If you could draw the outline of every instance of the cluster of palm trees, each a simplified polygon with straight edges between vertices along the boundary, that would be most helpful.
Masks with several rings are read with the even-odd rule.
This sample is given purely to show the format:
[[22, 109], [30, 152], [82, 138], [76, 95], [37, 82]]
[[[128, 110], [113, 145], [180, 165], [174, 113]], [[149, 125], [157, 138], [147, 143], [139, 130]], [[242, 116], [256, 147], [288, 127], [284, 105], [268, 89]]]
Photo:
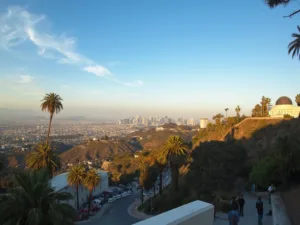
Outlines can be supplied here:
[[[53, 150], [49, 141], [52, 121], [54, 114], [58, 113], [63, 109], [62, 98], [58, 95], [54, 93], [49, 93], [42, 98], [41, 110], [50, 113], [50, 118], [47, 136], [45, 142], [41, 142], [36, 146], [35, 151], [31, 152], [26, 159], [26, 170], [22, 171], [18, 170], [11, 170], [14, 181], [14, 187], [9, 189], [7, 194], [0, 199], [0, 224], [9, 225], [58, 225], [63, 224], [72, 225], [76, 214], [74, 208], [65, 202], [74, 198], [72, 195], [66, 192], [56, 192], [52, 186], [50, 181], [54, 175], [61, 167], [61, 161], [58, 155]], [[75, 186], [77, 191], [77, 208], [79, 208], [78, 193], [78, 187], [82, 184], [90, 191], [89, 200], [89, 213], [93, 190], [100, 182], [100, 177], [95, 169], [87, 171], [81, 166], [77, 166], [72, 168], [68, 175], [68, 183]]]
[[[172, 191], [174, 191], [174, 195], [179, 189], [179, 170], [180, 166], [187, 160], [190, 154], [189, 147], [184, 141], [182, 137], [178, 136], [170, 136], [162, 148], [154, 157], [155, 164], [153, 163], [155, 169], [157, 169], [158, 173], [156, 173], [147, 165], [147, 162], [141, 162], [140, 175], [140, 184], [142, 189], [149, 189], [153, 184], [155, 187], [155, 182], [157, 178], [157, 174], [159, 175], [159, 193], [162, 194], [163, 180], [163, 172], [169, 164], [171, 171], [171, 183]], [[141, 193], [141, 199], [143, 203], [143, 193]], [[151, 174], [152, 170], [154, 175], [153, 177]]]
[[100, 184], [101, 180], [99, 175], [95, 169], [86, 170], [82, 165], [75, 165], [77, 166], [73, 166], [68, 174], [68, 184], [72, 186], [75, 186], [76, 192], [76, 200], [77, 210], [79, 210], [79, 187], [82, 185], [88, 189], [89, 193], [89, 199], [88, 204], [89, 202], [88, 212], [88, 216], [90, 212], [91, 203], [93, 196], [93, 192], [94, 188]]

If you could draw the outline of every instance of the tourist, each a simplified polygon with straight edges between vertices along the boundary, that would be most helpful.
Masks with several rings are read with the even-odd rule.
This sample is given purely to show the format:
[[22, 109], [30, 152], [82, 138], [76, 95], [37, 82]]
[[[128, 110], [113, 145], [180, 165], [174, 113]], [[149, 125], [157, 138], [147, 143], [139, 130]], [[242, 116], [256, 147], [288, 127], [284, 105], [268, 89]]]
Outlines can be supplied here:
[[228, 214], [229, 225], [238, 225], [239, 219], [238, 205], [233, 203], [232, 205], [232, 209]]
[[256, 189], [256, 186], [254, 182], [252, 185], [251, 191], [252, 189], [252, 193], [255, 193]]
[[263, 203], [261, 198], [259, 195], [258, 200], [256, 203], [256, 206], [258, 218], [258, 225], [262, 225], [263, 213]]
[[269, 203], [270, 205], [271, 203], [271, 195], [275, 190], [275, 188], [273, 184], [271, 184], [268, 189]]
[[244, 199], [242, 194], [241, 194], [237, 201], [239, 206], [239, 208], [240, 216], [244, 216], [244, 211], [245, 199]]

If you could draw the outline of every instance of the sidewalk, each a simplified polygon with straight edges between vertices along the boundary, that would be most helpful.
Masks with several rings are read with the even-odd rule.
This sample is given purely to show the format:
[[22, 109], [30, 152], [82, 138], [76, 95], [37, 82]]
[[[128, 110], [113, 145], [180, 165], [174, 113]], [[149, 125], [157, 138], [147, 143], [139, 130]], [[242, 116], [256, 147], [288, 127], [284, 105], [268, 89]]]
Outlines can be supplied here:
[[[244, 211], [244, 217], [240, 217], [240, 221], [239, 224], [242, 225], [255, 225], [258, 223], [257, 220], [257, 214], [255, 204], [256, 206], [257, 197], [252, 196], [248, 193], [244, 193], [245, 204]], [[268, 200], [267, 200], [263, 198], [264, 208], [264, 210], [263, 225], [272, 225], [272, 216], [265, 216], [265, 215], [269, 210], [271, 206], [269, 205]], [[221, 218], [216, 218], [215, 223], [215, 225], [228, 225], [228, 219], [226, 218], [227, 214], [223, 213], [225, 214], [219, 214]]]
[[129, 215], [135, 218], [140, 220], [144, 220], [149, 218], [153, 216], [152, 215], [148, 215], [142, 212], [138, 211], [138, 207], [141, 205], [141, 201], [139, 200], [136, 201], [128, 207], [128, 211], [127, 209]]

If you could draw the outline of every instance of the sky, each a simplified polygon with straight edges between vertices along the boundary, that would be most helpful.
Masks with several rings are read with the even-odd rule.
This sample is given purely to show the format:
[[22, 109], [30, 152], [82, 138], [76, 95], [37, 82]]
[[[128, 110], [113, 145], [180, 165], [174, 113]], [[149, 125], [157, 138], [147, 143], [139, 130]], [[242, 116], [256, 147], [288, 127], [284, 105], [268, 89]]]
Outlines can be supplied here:
[[294, 10], [300, 8], [300, 1], [296, 1], [287, 7], [269, 9], [263, 0], [240, 1], [168, 0], [88, 0], [84, 1], [60, 0], [0, 0], [0, 108], [40, 110], [40, 101], [46, 93], [55, 92], [63, 98], [64, 109], [60, 116], [81, 116], [118, 119], [138, 114], [146, 116], [155, 115], [178, 117], [210, 117], [219, 112], [225, 114], [224, 109], [229, 108], [229, 115], [233, 115], [235, 106], [240, 105], [243, 114], [249, 115], [254, 105], [258, 103], [263, 95], [270, 97], [273, 103], [281, 96], [285, 95], [294, 100], [296, 94], [300, 93], [299, 60], [287, 54], [287, 45], [292, 40], [291, 33], [296, 32], [298, 18], [282, 18]]

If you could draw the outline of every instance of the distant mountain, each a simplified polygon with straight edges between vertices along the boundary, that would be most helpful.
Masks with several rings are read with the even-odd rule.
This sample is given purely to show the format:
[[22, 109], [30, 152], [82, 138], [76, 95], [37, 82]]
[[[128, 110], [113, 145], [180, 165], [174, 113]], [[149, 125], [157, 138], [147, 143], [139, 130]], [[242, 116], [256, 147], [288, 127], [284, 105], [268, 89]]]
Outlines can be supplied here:
[[11, 121], [22, 121], [35, 120], [33, 121], [40, 120], [44, 120], [48, 119], [47, 117], [43, 116], [39, 116], [39, 114], [33, 110], [27, 109], [16, 109], [0, 108], [0, 122]]
[[134, 144], [124, 141], [101, 140], [99, 141], [90, 141], [84, 144], [82, 144], [78, 145], [67, 151], [61, 154], [61, 158], [64, 163], [73, 163], [90, 160], [98, 159], [102, 159], [113, 158], [116, 154], [133, 153], [137, 151], [142, 149], [140, 145], [136, 144]]

